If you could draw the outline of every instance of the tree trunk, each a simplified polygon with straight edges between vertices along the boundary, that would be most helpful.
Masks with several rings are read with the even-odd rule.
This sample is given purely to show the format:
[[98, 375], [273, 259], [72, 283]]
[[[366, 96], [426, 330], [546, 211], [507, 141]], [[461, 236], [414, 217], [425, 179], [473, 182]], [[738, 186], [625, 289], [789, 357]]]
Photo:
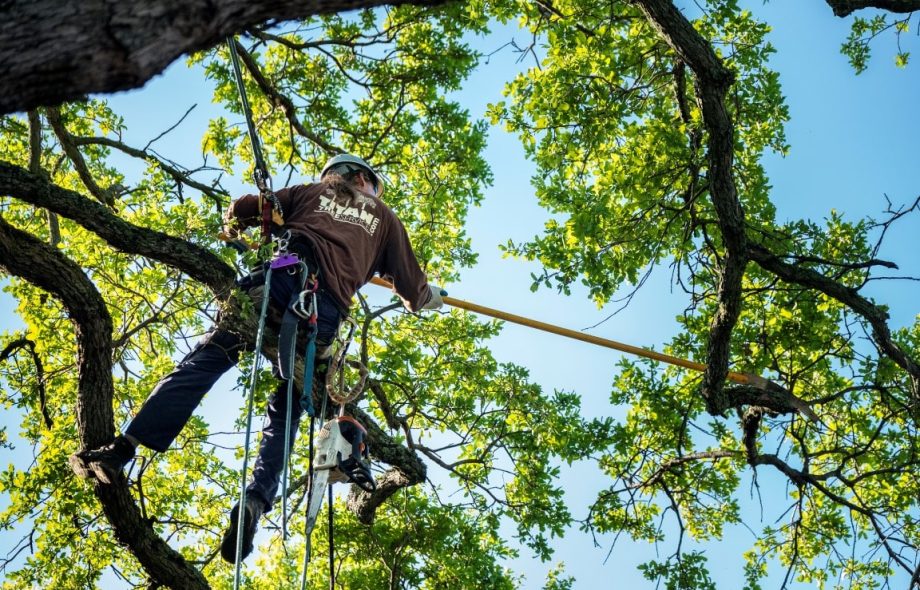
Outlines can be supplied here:
[[[101, 295], [81, 268], [55, 248], [10, 225], [0, 216], [0, 267], [10, 274], [23, 278], [53, 294], [60, 299], [74, 323], [78, 346], [79, 392], [77, 408], [77, 424], [81, 448], [92, 448], [111, 441], [114, 435], [112, 366], [112, 321]], [[156, 583], [179, 590], [204, 590], [210, 587], [200, 571], [186, 561], [159, 536], [142, 516], [128, 489], [126, 480], [122, 480], [110, 485], [94, 483], [94, 489], [113, 528], [116, 538], [130, 549]]]

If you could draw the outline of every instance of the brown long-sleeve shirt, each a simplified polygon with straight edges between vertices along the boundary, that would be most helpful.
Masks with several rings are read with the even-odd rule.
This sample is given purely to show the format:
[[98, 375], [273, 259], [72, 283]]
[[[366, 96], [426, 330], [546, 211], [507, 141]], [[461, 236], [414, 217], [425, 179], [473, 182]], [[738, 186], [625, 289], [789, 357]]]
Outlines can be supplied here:
[[[337, 191], [328, 184], [322, 182], [281, 189], [275, 193], [283, 210], [284, 228], [307, 240], [311, 245], [321, 272], [321, 285], [347, 310], [356, 291], [370, 280], [375, 273], [389, 279], [410, 310], [417, 311], [431, 296], [426, 277], [419, 265], [411, 246], [406, 230], [395, 214], [379, 199], [356, 191], [352, 196], [341, 190]], [[257, 195], [245, 195], [232, 203], [225, 216], [226, 221], [235, 221], [237, 227], [256, 227], [262, 222]]]

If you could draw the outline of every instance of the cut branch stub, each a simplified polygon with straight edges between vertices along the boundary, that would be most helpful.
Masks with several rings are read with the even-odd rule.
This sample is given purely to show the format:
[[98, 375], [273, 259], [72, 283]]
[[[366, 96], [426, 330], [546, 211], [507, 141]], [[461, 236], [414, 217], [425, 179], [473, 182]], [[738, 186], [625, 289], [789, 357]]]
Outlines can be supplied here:
[[905, 14], [920, 10], [920, 0], [826, 0], [827, 4], [831, 7], [835, 16], [843, 17], [847, 16], [859, 10], [873, 8], [886, 10], [892, 12]]

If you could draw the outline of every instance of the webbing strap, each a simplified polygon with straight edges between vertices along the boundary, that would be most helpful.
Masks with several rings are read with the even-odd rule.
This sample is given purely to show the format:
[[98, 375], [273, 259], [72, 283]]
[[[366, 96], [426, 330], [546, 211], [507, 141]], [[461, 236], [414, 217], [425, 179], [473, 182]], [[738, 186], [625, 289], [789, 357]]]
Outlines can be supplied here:
[[312, 387], [315, 364], [316, 340], [316, 329], [314, 329], [308, 338], [305, 351], [304, 358], [303, 392], [300, 401], [301, 407], [307, 414], [311, 418], [315, 417], [315, 409], [313, 403]]

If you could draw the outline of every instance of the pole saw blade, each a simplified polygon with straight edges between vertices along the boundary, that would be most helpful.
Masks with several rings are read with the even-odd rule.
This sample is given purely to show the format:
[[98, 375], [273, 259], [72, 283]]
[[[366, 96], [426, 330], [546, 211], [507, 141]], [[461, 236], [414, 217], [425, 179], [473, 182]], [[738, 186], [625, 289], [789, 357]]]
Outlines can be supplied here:
[[329, 470], [314, 472], [310, 488], [307, 513], [305, 533], [308, 540], [315, 525], [326, 494], [326, 489], [329, 485]]
[[308, 496], [308, 505], [305, 529], [305, 548], [300, 587], [301, 590], [306, 590], [308, 565], [312, 555], [312, 531], [315, 526], [326, 492], [330, 485], [328, 481], [329, 471], [325, 470], [318, 472], [314, 471], [311, 478]]

